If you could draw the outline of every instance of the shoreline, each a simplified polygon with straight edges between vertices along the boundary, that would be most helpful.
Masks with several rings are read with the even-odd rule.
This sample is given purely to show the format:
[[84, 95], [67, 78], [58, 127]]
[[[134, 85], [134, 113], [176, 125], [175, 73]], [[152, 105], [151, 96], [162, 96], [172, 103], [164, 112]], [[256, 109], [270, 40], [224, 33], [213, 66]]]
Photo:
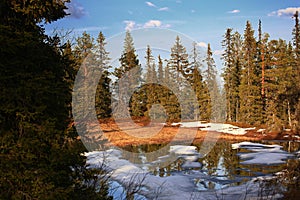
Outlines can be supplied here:
[[[103, 133], [104, 138], [108, 140], [110, 144], [109, 145], [120, 147], [133, 146], [155, 144], [167, 144], [172, 141], [178, 143], [187, 141], [187, 138], [193, 138], [189, 140], [191, 145], [195, 144], [199, 144], [203, 142], [203, 141], [207, 142], [211, 141], [214, 142], [222, 140], [237, 142], [246, 141], [250, 141], [252, 142], [265, 140], [266, 141], [278, 140], [289, 141], [293, 141], [300, 142], [300, 138], [298, 134], [294, 134], [294, 136], [291, 132], [277, 133], [270, 133], [258, 132], [259, 129], [248, 130], [245, 134], [236, 135], [214, 131], [201, 130], [198, 128], [188, 128], [180, 127], [180, 133], [178, 133], [179, 129], [179, 125], [171, 126], [163, 126], [160, 131], [155, 134], [149, 136], [143, 132], [143, 126], [145, 126], [145, 122], [137, 122], [141, 130], [139, 128], [125, 129], [124, 131], [119, 129], [118, 125], [113, 121], [110, 120], [109, 122], [100, 122], [100, 126]], [[134, 131], [134, 136], [127, 134], [127, 129], [130, 133], [130, 131]], [[217, 136], [217, 139], [214, 137]]]

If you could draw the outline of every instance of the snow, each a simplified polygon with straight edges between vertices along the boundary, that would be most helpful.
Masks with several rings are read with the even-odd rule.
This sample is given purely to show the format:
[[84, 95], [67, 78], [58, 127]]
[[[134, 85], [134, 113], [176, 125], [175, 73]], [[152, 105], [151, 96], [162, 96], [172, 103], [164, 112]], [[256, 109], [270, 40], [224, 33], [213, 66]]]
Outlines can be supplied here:
[[197, 151], [197, 147], [193, 146], [177, 145], [172, 146], [170, 148], [170, 152], [172, 153], [186, 155], [192, 154], [196, 154], [198, 153]]
[[173, 123], [170, 125], [176, 126], [180, 125], [180, 127], [189, 128], [198, 128], [203, 131], [213, 131], [230, 134], [235, 135], [242, 135], [246, 134], [248, 130], [253, 130], [257, 129], [255, 127], [249, 128], [240, 128], [240, 127], [229, 124], [217, 123], [203, 123], [199, 121], [194, 121], [196, 122], [187, 122]]
[[185, 168], [200, 168], [202, 166], [199, 162], [185, 161], [185, 163], [180, 167]]
[[251, 164], [266, 165], [264, 164], [271, 165], [286, 163], [285, 162], [288, 158], [293, 157], [293, 155], [283, 150], [281, 146], [279, 145], [266, 145], [258, 143], [246, 142], [240, 142], [242, 143], [238, 143], [232, 144], [232, 149], [239, 149], [243, 148], [251, 151], [253, 152], [247, 153], [238, 153], [239, 157], [243, 160], [240, 164]]
[[[257, 196], [260, 190], [258, 181], [252, 181], [238, 186], [226, 187], [219, 190], [211, 190], [201, 191], [197, 185], [210, 181], [210, 182], [215, 180], [218, 178], [213, 178], [205, 173], [194, 169], [201, 167], [201, 163], [195, 161], [200, 157], [195, 146], [173, 145], [175, 146], [170, 146], [169, 153], [171, 154], [175, 154], [180, 158], [185, 159], [181, 167], [189, 170], [189, 173], [174, 173], [170, 176], [163, 177], [155, 176], [146, 169], [137, 166], [129, 161], [122, 158], [122, 152], [116, 149], [112, 149], [105, 151], [97, 151], [86, 153], [87, 161], [91, 168], [97, 168], [105, 166], [104, 169], [111, 171], [111, 189], [110, 194], [112, 194], [115, 199], [125, 199], [126, 195], [125, 188], [129, 188], [140, 187], [139, 194], [135, 195], [137, 199], [156, 199], [167, 200], [172, 199], [176, 200], [187, 199], [250, 199]], [[255, 163], [266, 163], [266, 155], [269, 163], [275, 163], [271, 160], [279, 160], [281, 161], [287, 157], [282, 155], [289, 155], [282, 151], [280, 145], [265, 145], [257, 143], [244, 142], [231, 145], [234, 148], [245, 148], [253, 150], [255, 154], [248, 154], [241, 159], [251, 159], [255, 161]], [[157, 163], [161, 159], [167, 159], [168, 155], [158, 157]], [[247, 192], [247, 198], [244, 197]]]
[[257, 132], [262, 132], [266, 131], [266, 129], [258, 129]]

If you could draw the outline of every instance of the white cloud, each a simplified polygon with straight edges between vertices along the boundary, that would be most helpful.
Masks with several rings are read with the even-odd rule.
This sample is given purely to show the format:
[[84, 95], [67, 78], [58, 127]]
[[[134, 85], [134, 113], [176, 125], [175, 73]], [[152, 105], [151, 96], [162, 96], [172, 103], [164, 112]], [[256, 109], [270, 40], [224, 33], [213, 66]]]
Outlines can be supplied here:
[[206, 49], [207, 45], [205, 42], [199, 42], [198, 41], [197, 46], [201, 47], [205, 47]]
[[144, 28], [161, 27], [162, 23], [161, 21], [157, 20], [150, 20], [144, 24]]
[[126, 24], [125, 30], [129, 30], [130, 31], [134, 29], [147, 28], [169, 28], [172, 26], [169, 24], [164, 24], [159, 20], [150, 20], [143, 24], [139, 24], [138, 22], [138, 24], [134, 21], [128, 20], [126, 20], [122, 22]]
[[196, 11], [192, 9], [191, 12], [191, 13], [195, 13]]
[[288, 16], [293, 16], [296, 12], [296, 11], [300, 12], [300, 7], [287, 7], [289, 8], [281, 9], [280, 9], [276, 11], [274, 11], [268, 14], [268, 16], [276, 16], [281, 17], [286, 16], [290, 17]]
[[67, 5], [67, 9], [65, 10], [68, 15], [69, 13], [69, 16], [74, 18], [79, 19], [83, 17], [87, 14], [83, 6], [77, 2], [76, 1], [72, 1], [69, 3], [65, 5]]
[[156, 7], [156, 5], [151, 2], [147, 1], [145, 3], [150, 7]]
[[170, 9], [167, 7], [161, 7], [163, 8], [159, 8], [158, 11], [168, 11]]
[[72, 31], [77, 32], [82, 32], [86, 31], [89, 32], [98, 31], [107, 30], [108, 28], [109, 27], [94, 26], [89, 26], [91, 27], [77, 28]]
[[129, 30], [130, 31], [135, 28], [135, 24], [136, 25], [135, 21], [125, 20], [124, 22], [126, 25], [125, 29], [126, 31]]
[[219, 56], [223, 54], [225, 52], [222, 50], [215, 50], [213, 53], [213, 55], [215, 55]]
[[228, 13], [234, 14], [239, 13], [240, 13], [240, 10], [235, 9], [235, 10], [228, 11]]

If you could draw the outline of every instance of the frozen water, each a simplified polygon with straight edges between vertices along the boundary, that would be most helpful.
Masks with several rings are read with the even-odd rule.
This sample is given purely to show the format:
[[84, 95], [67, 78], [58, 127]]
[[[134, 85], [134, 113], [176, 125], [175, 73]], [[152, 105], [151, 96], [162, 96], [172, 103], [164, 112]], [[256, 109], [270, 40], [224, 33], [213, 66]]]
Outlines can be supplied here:
[[247, 153], [240, 153], [238, 154], [242, 160], [241, 164], [254, 164], [267, 165], [271, 165], [285, 163], [285, 162], [288, 158], [293, 157], [293, 155], [283, 150], [281, 146], [277, 145], [266, 145], [258, 143], [247, 142], [243, 142], [239, 143], [232, 144], [232, 149], [238, 149], [243, 148], [251, 151], [253, 152]]
[[[107, 151], [97, 151], [86, 153], [87, 161], [90, 167], [97, 168], [104, 165], [106, 169], [112, 170], [112, 183], [111, 188], [117, 188], [113, 195], [115, 199], [124, 199], [124, 196], [119, 198], [116, 196], [125, 194], [125, 188], [141, 185], [141, 189], [138, 197], [142, 199], [154, 199], [158, 197], [163, 200], [174, 199], [216, 199], [220, 198], [225, 199], [246, 199], [256, 197], [260, 188], [258, 182], [254, 181], [249, 181], [248, 183], [237, 186], [225, 187], [231, 183], [231, 182], [225, 178], [208, 175], [200, 170], [194, 170], [202, 167], [201, 163], [197, 162], [200, 156], [195, 146], [174, 145], [170, 147], [169, 154], [176, 154], [179, 158], [183, 159], [183, 164], [180, 166], [190, 172], [186, 173], [175, 172], [170, 176], [160, 177], [150, 173], [147, 169], [141, 168], [127, 160], [123, 159], [121, 150], [111, 149]], [[247, 142], [237, 143], [232, 145], [233, 150], [243, 148], [253, 151], [250, 153], [242, 153], [238, 155], [243, 159], [242, 164], [268, 164], [281, 163], [291, 155], [283, 150], [280, 145], [267, 145], [256, 143]], [[222, 164], [218, 164], [216, 174], [225, 175], [221, 165]], [[216, 188], [221, 190], [208, 190], [210, 182], [214, 184]], [[157, 163], [160, 160], [167, 159], [171, 155], [166, 155], [158, 158]], [[220, 157], [219, 163], [222, 163], [224, 158]], [[247, 198], [244, 197], [247, 192]], [[141, 159], [145, 159], [142, 155]]]
[[170, 148], [170, 152], [172, 153], [184, 155], [187, 155], [192, 154], [190, 155], [198, 154], [197, 149], [197, 147], [193, 146], [177, 145], [172, 146]]

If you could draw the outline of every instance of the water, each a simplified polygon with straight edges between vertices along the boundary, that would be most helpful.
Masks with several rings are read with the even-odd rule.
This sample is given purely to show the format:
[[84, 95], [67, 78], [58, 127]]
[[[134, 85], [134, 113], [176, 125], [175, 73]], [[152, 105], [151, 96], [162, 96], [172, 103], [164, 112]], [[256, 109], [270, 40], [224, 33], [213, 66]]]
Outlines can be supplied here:
[[[268, 164], [243, 164], [239, 155], [253, 152], [245, 148], [232, 149], [233, 142], [225, 141], [218, 141], [207, 155], [199, 157], [194, 160], [187, 165], [186, 164], [187, 158], [179, 155], [177, 160], [165, 167], [161, 168], [149, 166], [147, 170], [156, 176], [162, 177], [175, 176], [173, 175], [183, 174], [191, 176], [198, 191], [220, 189], [231, 186], [236, 186], [244, 183], [254, 177], [271, 175], [284, 169], [291, 160], [295, 159], [295, 157], [289, 157], [284, 163], [267, 165]], [[139, 163], [142, 165], [147, 162], [149, 163], [154, 162], [158, 159], [156, 157], [152, 157], [144, 153], [152, 152], [157, 150], [164, 146], [163, 144], [156, 145], [127, 146], [125, 150], [141, 154], [138, 159], [128, 156], [124, 158], [134, 163]], [[276, 141], [261, 141], [260, 144], [275, 145], [280, 145], [284, 151], [291, 153], [291, 155], [300, 150], [300, 142]], [[195, 146], [200, 150], [201, 144], [196, 144]], [[170, 153], [166, 151], [165, 154], [167, 155]]]

